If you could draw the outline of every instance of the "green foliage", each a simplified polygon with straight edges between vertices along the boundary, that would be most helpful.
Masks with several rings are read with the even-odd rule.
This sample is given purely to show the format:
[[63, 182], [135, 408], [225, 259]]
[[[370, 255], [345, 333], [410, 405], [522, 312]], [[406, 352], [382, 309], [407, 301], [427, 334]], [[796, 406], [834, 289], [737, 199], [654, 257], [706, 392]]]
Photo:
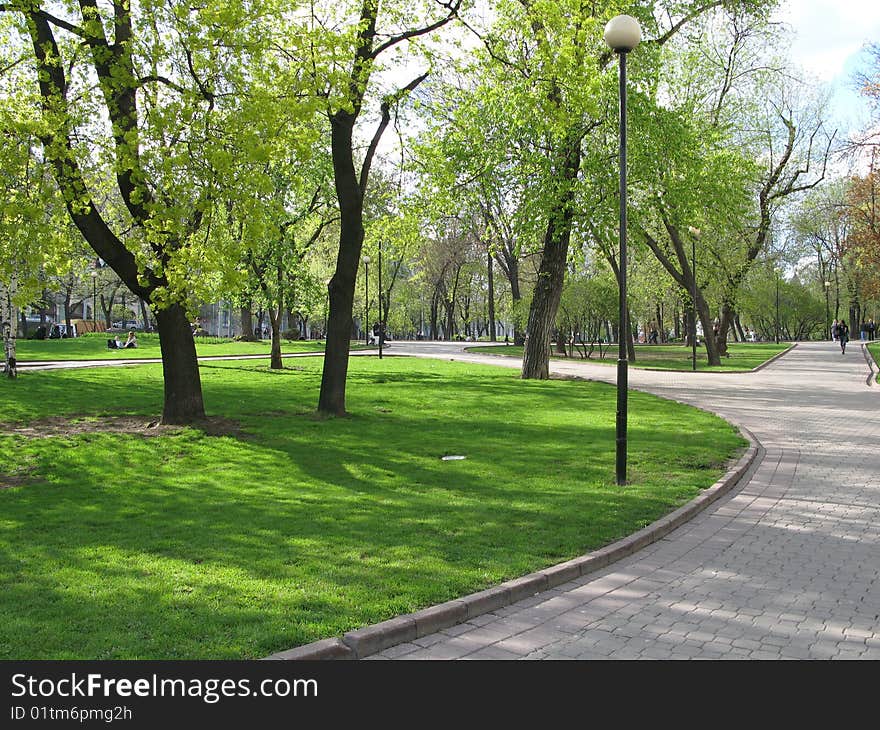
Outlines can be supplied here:
[[595, 341], [606, 337], [603, 326], [606, 322], [615, 321], [617, 317], [618, 289], [616, 280], [608, 269], [600, 272], [578, 273], [567, 277], [556, 319], [556, 326], [561, 329], [566, 339], [572, 337], [575, 343]]
[[[161, 352], [158, 335], [154, 333], [137, 333], [138, 345], [137, 349], [109, 350], [106, 345], [106, 340], [113, 337], [113, 333], [89, 333], [76, 338], [56, 340], [20, 340], [17, 347], [19, 359], [22, 363], [39, 361], [161, 359]], [[194, 338], [198, 357], [240, 355], [260, 355], [269, 356], [269, 342], [240, 342], [221, 337], [199, 336]], [[325, 348], [322, 341], [285, 342], [282, 346], [282, 354], [311, 353], [320, 352]], [[20, 377], [28, 377], [23, 369]]]
[[824, 337], [826, 333], [824, 292], [818, 287], [815, 280], [805, 284], [797, 278], [786, 279], [769, 267], [756, 267], [751, 273], [741, 297], [740, 310], [742, 321], [756, 331], [760, 339], [771, 340], [775, 339], [778, 326], [779, 338], [788, 341]]

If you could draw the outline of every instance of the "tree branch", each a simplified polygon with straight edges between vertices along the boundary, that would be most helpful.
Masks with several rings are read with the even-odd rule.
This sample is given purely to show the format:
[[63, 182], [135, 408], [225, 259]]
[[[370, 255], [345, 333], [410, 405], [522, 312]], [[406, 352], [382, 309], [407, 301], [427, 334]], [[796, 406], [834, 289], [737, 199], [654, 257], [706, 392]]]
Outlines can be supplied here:
[[40, 9], [33, 10], [29, 8], [19, 7], [19, 3], [9, 2], [11, 3], [0, 3], [0, 12], [20, 12], [37, 17], [74, 34], [82, 38], [88, 37], [83, 28], [79, 26], [52, 15], [44, 10]]
[[186, 93], [186, 89], [178, 84], [163, 76], [159, 75], [148, 75], [137, 80], [136, 84], [139, 88], [150, 83], [161, 83], [169, 87], [182, 94]]
[[408, 84], [391, 95], [387, 96], [381, 105], [381, 121], [370, 143], [362, 166], [359, 184], [362, 195], [365, 191], [370, 170], [375, 153], [382, 135], [390, 122], [390, 108], [393, 103], [397, 103], [405, 96], [410, 93], [423, 81], [429, 76], [427, 71], [414, 79]]
[[384, 43], [374, 49], [370, 54], [370, 59], [375, 59], [384, 51], [403, 41], [428, 34], [444, 26], [456, 17], [461, 6], [463, 0], [453, 0], [449, 2], [440, 2], [439, 4], [447, 9], [448, 13], [445, 17], [421, 28], [408, 31], [391, 37]]

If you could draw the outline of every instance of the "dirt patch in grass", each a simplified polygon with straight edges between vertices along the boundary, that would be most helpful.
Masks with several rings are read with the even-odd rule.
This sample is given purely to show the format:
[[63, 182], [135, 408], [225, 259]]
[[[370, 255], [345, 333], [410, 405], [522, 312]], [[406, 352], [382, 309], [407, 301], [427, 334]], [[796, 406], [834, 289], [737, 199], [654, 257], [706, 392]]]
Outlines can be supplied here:
[[0, 473], [0, 490], [2, 490], [25, 485], [30, 481], [31, 477], [29, 473], [10, 475]]
[[[161, 425], [155, 417], [141, 416], [107, 416], [82, 418], [72, 417], [49, 417], [33, 421], [25, 425], [0, 424], [0, 432], [32, 438], [55, 436], [67, 437], [92, 433], [115, 433], [140, 435], [146, 437], [160, 436], [180, 432], [183, 427], [176, 425]], [[211, 417], [191, 425], [210, 436], [231, 436], [237, 438], [244, 436], [241, 425], [232, 419], [217, 417]]]

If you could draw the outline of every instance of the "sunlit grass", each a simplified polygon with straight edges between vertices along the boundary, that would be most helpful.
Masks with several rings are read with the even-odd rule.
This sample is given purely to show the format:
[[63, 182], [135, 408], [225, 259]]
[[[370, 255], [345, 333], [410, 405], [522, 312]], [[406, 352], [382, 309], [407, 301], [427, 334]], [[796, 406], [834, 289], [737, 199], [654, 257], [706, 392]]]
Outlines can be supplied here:
[[[16, 355], [19, 362], [107, 359], [150, 359], [161, 358], [158, 333], [137, 333], [138, 345], [137, 349], [112, 350], [107, 347], [107, 340], [113, 338], [113, 333], [89, 333], [76, 338], [49, 340], [26, 340], [20, 339], [16, 341]], [[196, 343], [198, 356], [248, 355], [269, 355], [271, 347], [270, 339], [254, 342], [245, 342], [215, 337], [197, 338]], [[302, 340], [298, 341], [282, 341], [282, 354], [324, 352], [324, 340]], [[126, 332], [120, 334], [120, 341], [126, 341]], [[359, 345], [355, 341], [353, 350]]]
[[[698, 347], [696, 353], [696, 371], [746, 371], [754, 369], [789, 347], [787, 343], [729, 343], [729, 357], [722, 358], [721, 366], [711, 366], [707, 364], [705, 348]], [[693, 349], [682, 345], [635, 345], [636, 359], [629, 363], [630, 367], [648, 369], [677, 370], [693, 370]], [[617, 345], [603, 345], [601, 353], [597, 344], [589, 358], [583, 358], [583, 350], [579, 351], [575, 350], [572, 357], [564, 356], [554, 350], [550, 359], [564, 359], [573, 361], [609, 365], [616, 365], [618, 356]], [[522, 358], [524, 349], [520, 346], [506, 345], [467, 347], [468, 352], [484, 353]], [[591, 352], [588, 344], [587, 353]]]
[[[153, 417], [162, 410], [161, 366], [22, 373], [17, 380], [0, 382], [0, 484], [16, 484], [0, 490], [0, 659], [253, 658], [329, 636], [472, 592], [579, 555], [638, 530], [713, 484], [744, 442], [730, 425], [704, 412], [633, 391], [629, 408], [629, 486], [614, 485], [615, 388], [594, 382], [522, 381], [508, 369], [392, 357], [351, 359], [346, 418], [320, 419], [314, 414], [321, 371], [319, 358], [300, 359], [278, 373], [254, 363], [214, 362], [201, 366], [208, 413], [239, 422], [239, 435], [210, 436], [192, 427], [157, 436], [99, 433], [33, 438], [11, 430], [49, 416], [84, 417], [135, 414]], [[448, 454], [465, 455], [461, 461], [441, 461]]]

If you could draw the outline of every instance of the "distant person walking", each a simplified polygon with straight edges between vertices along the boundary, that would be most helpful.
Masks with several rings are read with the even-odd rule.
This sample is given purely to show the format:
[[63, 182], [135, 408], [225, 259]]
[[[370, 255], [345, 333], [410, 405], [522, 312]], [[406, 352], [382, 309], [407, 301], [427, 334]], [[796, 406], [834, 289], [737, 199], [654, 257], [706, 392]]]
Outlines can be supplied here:
[[839, 324], [837, 319], [834, 319], [831, 328], [831, 334], [833, 342], [838, 340], [838, 336]]
[[846, 320], [841, 320], [838, 325], [838, 337], [840, 344], [842, 354], [845, 354], [846, 345], [849, 338], [849, 329], [845, 321]]
[[866, 326], [867, 335], [869, 340], [872, 341], [875, 339], [875, 334], [877, 328], [873, 318], [870, 318]]

